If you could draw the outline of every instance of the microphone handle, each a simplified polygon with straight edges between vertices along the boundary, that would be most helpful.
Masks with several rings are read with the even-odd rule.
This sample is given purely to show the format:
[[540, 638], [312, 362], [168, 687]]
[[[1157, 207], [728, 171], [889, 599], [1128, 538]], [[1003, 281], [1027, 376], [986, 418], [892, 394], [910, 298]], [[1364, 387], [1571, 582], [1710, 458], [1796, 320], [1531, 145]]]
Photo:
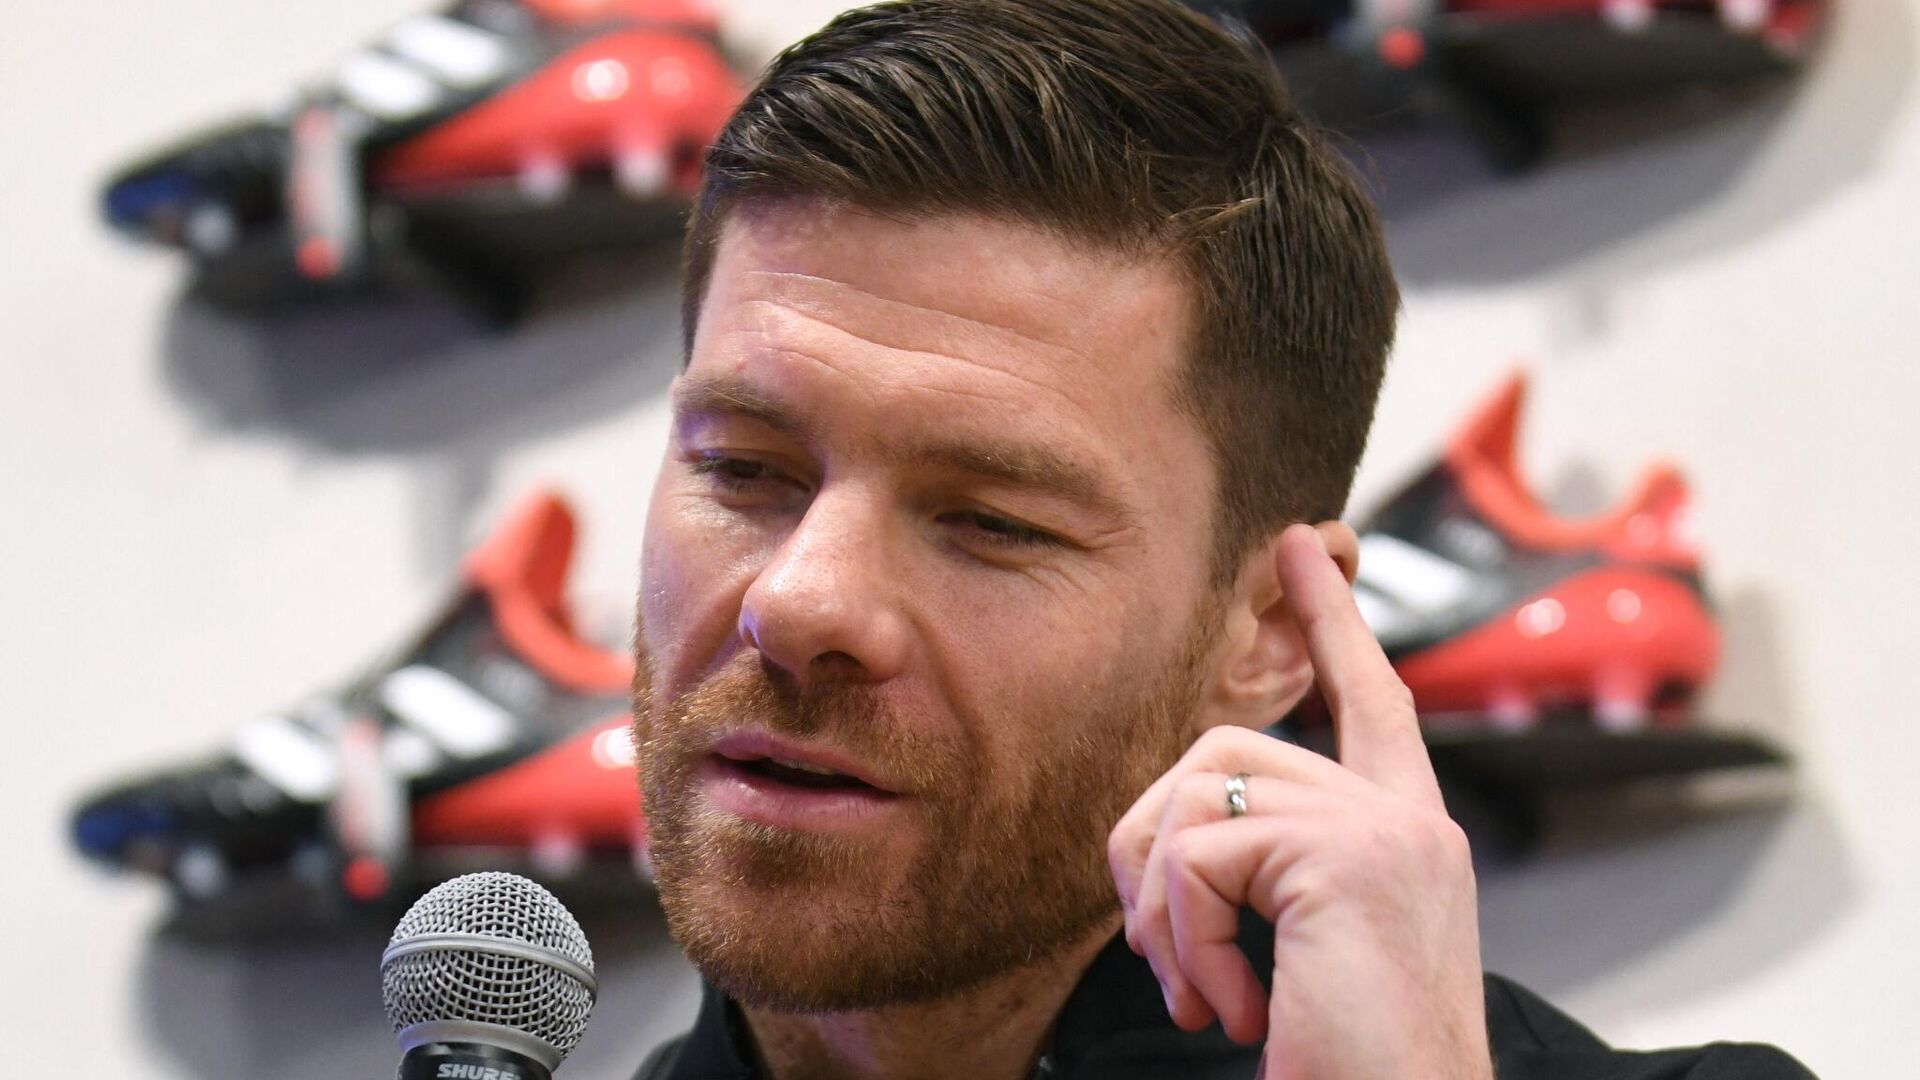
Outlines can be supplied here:
[[533, 1059], [503, 1048], [478, 1043], [456, 1042], [433, 1042], [416, 1046], [403, 1056], [397, 1080], [552, 1080], [552, 1071]]

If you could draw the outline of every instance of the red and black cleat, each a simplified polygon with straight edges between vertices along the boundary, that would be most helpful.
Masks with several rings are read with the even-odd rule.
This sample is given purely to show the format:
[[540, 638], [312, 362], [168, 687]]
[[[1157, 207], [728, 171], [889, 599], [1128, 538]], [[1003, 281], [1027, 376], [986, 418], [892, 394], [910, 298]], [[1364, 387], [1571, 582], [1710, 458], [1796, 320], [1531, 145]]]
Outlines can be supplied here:
[[1365, 135], [1413, 121], [1448, 123], [1473, 139], [1495, 165], [1509, 170], [1530, 167], [1551, 149], [1548, 116], [1559, 110], [1615, 106], [1629, 124], [1687, 111], [1699, 97], [1735, 93], [1789, 74], [1805, 63], [1827, 14], [1827, 0], [1186, 0], [1191, 6], [1241, 22], [1270, 49], [1302, 108], [1318, 121], [1350, 135]]
[[1688, 492], [1679, 472], [1664, 464], [1648, 469], [1632, 494], [1602, 515], [1582, 520], [1559, 518], [1538, 504], [1518, 471], [1515, 436], [1526, 383], [1516, 375], [1468, 420], [1433, 467], [1397, 494], [1360, 529], [1360, 569], [1355, 598], [1411, 692], [1429, 730], [1461, 725], [1512, 730], [1533, 729], [1546, 714], [1579, 713], [1605, 731], [1628, 731], [1686, 723], [1686, 708], [1717, 666], [1720, 636], [1702, 589], [1699, 556], [1689, 527]]
[[216, 299], [253, 303], [370, 283], [406, 264], [465, 285], [571, 255], [654, 238], [676, 202], [696, 190], [704, 152], [744, 92], [720, 47], [716, 20], [699, 0], [460, 0], [441, 13], [407, 19], [341, 61], [327, 80], [303, 89], [285, 111], [201, 132], [116, 174], [102, 193], [107, 222], [127, 235], [185, 249], [198, 263], [201, 287]]
[[645, 841], [627, 732], [632, 659], [589, 642], [577, 633], [565, 593], [575, 534], [573, 515], [557, 497], [537, 496], [468, 559], [457, 596], [414, 642], [343, 689], [243, 726], [227, 750], [213, 758], [116, 783], [84, 801], [72, 817], [72, 839], [83, 854], [102, 863], [162, 876], [189, 903], [213, 903], [259, 883], [287, 881], [362, 904], [383, 899], [412, 873], [440, 861], [530, 869], [552, 881], [597, 855], [627, 863]]
[[[1647, 469], [1630, 495], [1597, 517], [1568, 520], [1541, 506], [1519, 472], [1515, 442], [1526, 382], [1516, 374], [1466, 420], [1438, 460], [1359, 526], [1360, 564], [1354, 599], [1409, 691], [1451, 814], [1473, 835], [1475, 852], [1497, 858], [1521, 855], [1541, 838], [1543, 800], [1555, 794], [1685, 778], [1709, 771], [1787, 767], [1789, 757], [1760, 733], [1707, 722], [1693, 710], [1694, 700], [1717, 668], [1722, 638], [1702, 584], [1701, 557], [1691, 534], [1687, 485], [1672, 466]], [[1337, 757], [1337, 732], [1317, 695], [1275, 728], [1278, 735]]]

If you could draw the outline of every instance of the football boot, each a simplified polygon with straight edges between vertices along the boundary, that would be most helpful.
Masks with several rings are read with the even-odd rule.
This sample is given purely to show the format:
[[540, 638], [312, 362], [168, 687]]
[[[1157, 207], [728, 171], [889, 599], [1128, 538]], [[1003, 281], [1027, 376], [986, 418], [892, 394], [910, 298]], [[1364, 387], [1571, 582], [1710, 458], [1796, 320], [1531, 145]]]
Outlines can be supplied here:
[[1436, 463], [1359, 526], [1360, 566], [1354, 596], [1431, 730], [1457, 724], [1515, 730], [1532, 728], [1546, 716], [1572, 713], [1612, 732], [1686, 723], [1686, 706], [1716, 668], [1721, 636], [1703, 590], [1699, 551], [1689, 526], [1689, 491], [1679, 472], [1664, 463], [1648, 469], [1628, 496], [1604, 514], [1580, 520], [1561, 518], [1541, 506], [1518, 471], [1516, 436], [1526, 381], [1515, 375], [1471, 416]]
[[660, 214], [635, 214], [633, 204], [671, 203], [696, 189], [704, 152], [740, 99], [744, 88], [720, 48], [715, 17], [697, 0], [460, 0], [440, 13], [408, 18], [340, 62], [329, 78], [301, 90], [276, 113], [208, 129], [120, 171], [103, 189], [103, 215], [121, 233], [187, 250], [201, 267], [201, 281], [217, 299], [258, 300], [299, 288], [338, 287], [370, 279], [383, 253], [405, 253], [450, 275], [483, 275], [500, 263], [604, 247], [658, 235]]
[[565, 593], [575, 534], [574, 516], [560, 498], [541, 494], [468, 558], [456, 596], [415, 640], [344, 688], [243, 725], [223, 753], [119, 782], [85, 800], [72, 817], [72, 837], [80, 852], [97, 861], [163, 877], [188, 901], [212, 901], [245, 881], [291, 875], [357, 902], [386, 897], [398, 878], [438, 855], [460, 854], [561, 875], [595, 853], [628, 858], [641, 846], [642, 826], [628, 733], [631, 657], [590, 643], [577, 632]]
[[1549, 148], [1544, 114], [1553, 110], [1615, 104], [1651, 119], [1675, 109], [1649, 107], [1650, 98], [1693, 99], [1714, 91], [1733, 90], [1789, 73], [1803, 63], [1826, 16], [1827, 0], [1187, 0], [1194, 7], [1239, 21], [1269, 47], [1304, 112], [1329, 126], [1355, 136], [1417, 120], [1448, 123], [1475, 141], [1495, 166], [1516, 170], [1534, 164]]

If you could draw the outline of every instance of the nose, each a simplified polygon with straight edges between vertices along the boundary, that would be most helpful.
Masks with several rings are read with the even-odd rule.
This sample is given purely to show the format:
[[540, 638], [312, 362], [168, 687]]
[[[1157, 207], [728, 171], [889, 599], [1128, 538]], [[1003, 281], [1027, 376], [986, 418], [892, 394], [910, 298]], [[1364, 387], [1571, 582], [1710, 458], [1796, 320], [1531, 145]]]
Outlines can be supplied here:
[[743, 640], [802, 684], [834, 678], [879, 682], [899, 674], [910, 647], [907, 621], [899, 606], [898, 568], [889, 565], [886, 515], [881, 507], [871, 505], [857, 494], [821, 491], [749, 587], [742, 601], [738, 630]]

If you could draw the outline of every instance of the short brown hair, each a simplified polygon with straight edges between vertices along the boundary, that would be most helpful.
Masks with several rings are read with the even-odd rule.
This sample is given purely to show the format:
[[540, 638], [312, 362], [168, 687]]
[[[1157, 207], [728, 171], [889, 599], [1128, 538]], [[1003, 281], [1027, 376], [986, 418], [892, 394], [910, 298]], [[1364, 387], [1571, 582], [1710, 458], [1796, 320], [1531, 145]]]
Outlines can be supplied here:
[[685, 247], [684, 333], [689, 351], [722, 227], [730, 209], [747, 200], [811, 195], [891, 214], [1000, 213], [1129, 253], [1172, 256], [1185, 268], [1195, 294], [1196, 339], [1177, 394], [1210, 441], [1217, 471], [1214, 576], [1223, 585], [1252, 546], [1289, 523], [1339, 516], [1367, 439], [1399, 299], [1375, 212], [1345, 163], [1295, 107], [1262, 48], [1170, 0], [902, 0], [849, 11], [778, 56], [712, 146]]

